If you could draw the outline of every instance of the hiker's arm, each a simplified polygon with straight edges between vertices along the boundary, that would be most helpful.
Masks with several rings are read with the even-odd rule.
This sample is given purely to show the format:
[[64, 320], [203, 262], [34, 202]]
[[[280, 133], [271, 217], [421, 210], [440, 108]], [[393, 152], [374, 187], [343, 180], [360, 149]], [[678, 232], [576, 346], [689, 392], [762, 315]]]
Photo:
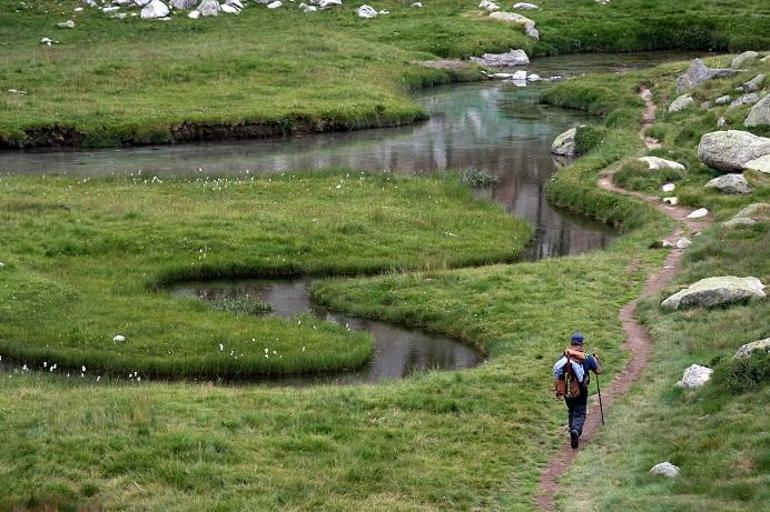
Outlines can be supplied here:
[[594, 361], [595, 366], [593, 369], [594, 373], [598, 375], [602, 373], [602, 369], [599, 358], [597, 354], [593, 354], [592, 357]]

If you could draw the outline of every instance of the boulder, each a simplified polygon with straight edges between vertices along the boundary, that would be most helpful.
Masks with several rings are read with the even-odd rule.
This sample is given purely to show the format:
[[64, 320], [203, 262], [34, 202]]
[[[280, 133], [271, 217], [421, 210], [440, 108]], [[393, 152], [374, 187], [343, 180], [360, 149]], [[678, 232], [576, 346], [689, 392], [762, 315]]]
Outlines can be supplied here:
[[317, 11], [317, 7], [312, 5], [308, 5], [304, 3], [302, 3], [298, 6], [300, 10], [306, 13], [312, 12], [316, 12]]
[[729, 95], [725, 95], [716, 99], [715, 102], [716, 105], [724, 105], [729, 103], [732, 101], [732, 97]]
[[745, 64], [755, 60], [759, 57], [759, 53], [755, 51], [746, 51], [733, 58], [731, 65], [731, 69], [737, 69], [741, 68]]
[[196, 10], [192, 10], [188, 15], [188, 18], [193, 19], [198, 19], [201, 15], [200, 11]]
[[575, 140], [577, 128], [571, 128], [556, 137], [552, 143], [551, 152], [556, 155], [561, 156], [571, 157], [575, 156], [576, 152]]
[[730, 108], [737, 108], [746, 105], [753, 105], [759, 101], [759, 94], [755, 93], [748, 93], [742, 95], [736, 99], [730, 104]]
[[684, 170], [686, 169], [684, 165], [680, 163], [658, 157], [650, 156], [638, 158], [639, 161], [644, 163], [648, 165], [648, 170], [671, 169]]
[[536, 22], [518, 13], [504, 12], [498, 11], [500, 12], [494, 12], [489, 15], [489, 18], [499, 21], [519, 25], [525, 27], [529, 26], [534, 27]]
[[766, 155], [750, 161], [745, 164], [746, 169], [751, 170], [758, 171], [764, 173], [770, 173], [770, 155]]
[[197, 0], [171, 0], [168, 4], [175, 9], [182, 10], [190, 10], [195, 8]]
[[746, 178], [742, 174], [730, 173], [711, 180], [705, 185], [705, 188], [711, 188], [719, 190], [722, 194], [748, 194], [752, 191]]
[[760, 90], [763, 86], [766, 80], [766, 74], [759, 74], [753, 79], [743, 84], [743, 87], [746, 92], [755, 92]]
[[751, 225], [755, 224], [759, 221], [765, 221], [770, 220], [770, 204], [764, 203], [754, 203], [744, 208], [734, 215], [730, 220], [723, 222], [723, 227], [732, 227], [740, 225]]
[[737, 351], [734, 357], [734, 359], [746, 358], [750, 356], [755, 352], [770, 352], [770, 337], [765, 339], [756, 341], [742, 345]]
[[220, 8], [221, 12], [228, 14], [239, 14], [240, 10], [236, 7], [228, 3], [220, 4]]
[[283, 6], [283, 4], [281, 0], [276, 0], [272, 2], [268, 4], [267, 3], [267, 8], [270, 9], [277, 9]]
[[518, 2], [513, 5], [513, 9], [520, 10], [536, 10], [541, 9], [536, 5], [531, 3], [523, 2]]
[[325, 9], [329, 8], [342, 6], [342, 0], [319, 0], [318, 3], [318, 7], [321, 9]]
[[770, 94], [768, 94], [751, 108], [747, 117], [744, 123], [746, 127], [753, 127], [763, 125], [770, 125]]
[[75, 22], [72, 20], [68, 20], [63, 22], [57, 23], [57, 28], [74, 29], [75, 27]]
[[375, 18], [379, 14], [375, 9], [368, 5], [361, 5], [356, 11], [357, 17], [367, 19]]
[[684, 370], [682, 379], [677, 384], [677, 386], [687, 389], [692, 389], [701, 387], [709, 381], [713, 372], [710, 368], [694, 364]]
[[653, 475], [660, 476], [664, 476], [669, 478], [673, 478], [677, 477], [680, 473], [680, 469], [678, 466], [674, 465], [669, 462], [663, 462], [655, 465], [649, 472]]
[[482, 0], [479, 5], [478, 7], [487, 11], [491, 12], [499, 10], [500, 8], [498, 5], [490, 0]]
[[676, 185], [673, 183], [664, 183], [661, 188], [663, 192], [669, 193], [674, 191], [676, 189]]
[[683, 250], [689, 248], [692, 242], [687, 238], [685, 237], [681, 237], [675, 242], [674, 247], [678, 249]]
[[134, 0], [134, 4], [138, 6], [139, 7], [143, 7], [149, 4], [152, 0]]
[[760, 299], [765, 298], [764, 285], [755, 277], [720, 276], [703, 279], [670, 296], [661, 303], [661, 307], [666, 310], [676, 310], [691, 307], [703, 307], [707, 308], [741, 302], [753, 299]]
[[540, 40], [540, 37], [539, 32], [534, 26], [525, 26], [524, 32], [527, 37], [534, 40]]
[[531, 82], [541, 81], [543, 79], [537, 74], [532, 73], [527, 75], [527, 80]]
[[220, 7], [219, 3], [215, 0], [202, 0], [198, 6], [196, 10], [201, 14], [199, 15], [205, 17], [210, 16], [218, 16], [220, 11]]
[[525, 51], [520, 49], [515, 50], [511, 49], [509, 52], [500, 54], [484, 53], [481, 58], [475, 57], [471, 57], [471, 61], [488, 67], [505, 67], [524, 66], [529, 65], [530, 61]]
[[155, 19], [167, 17], [170, 11], [168, 7], [162, 1], [158, 0], [152, 0], [149, 4], [142, 8], [140, 15], [142, 19]]
[[746, 131], [732, 130], [711, 132], [703, 135], [698, 147], [698, 155], [701, 162], [706, 165], [715, 169], [729, 172], [736, 171], [742, 171], [748, 168], [746, 164], [754, 161], [765, 155], [770, 155], [770, 138], [760, 137]]
[[736, 72], [734, 69], [726, 69], [708, 68], [701, 59], [696, 58], [692, 62], [686, 73], [677, 78], [677, 91], [680, 92], [694, 88], [711, 79], [716, 78], [721, 78], [733, 76]]
[[688, 214], [686, 218], [695, 220], [704, 218], [708, 215], [709, 211], [705, 208], [701, 208], [693, 211], [689, 214]]
[[694, 104], [693, 98], [689, 94], [685, 94], [676, 98], [671, 104], [668, 109], [669, 113], [679, 112], [688, 108]]

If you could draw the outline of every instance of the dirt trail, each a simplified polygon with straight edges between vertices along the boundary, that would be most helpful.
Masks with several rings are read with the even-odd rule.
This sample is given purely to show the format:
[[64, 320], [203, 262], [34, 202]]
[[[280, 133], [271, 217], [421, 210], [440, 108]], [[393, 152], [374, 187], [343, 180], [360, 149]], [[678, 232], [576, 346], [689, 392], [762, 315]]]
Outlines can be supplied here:
[[[644, 327], [635, 320], [636, 305], [639, 301], [663, 289], [672, 279], [679, 269], [684, 250], [673, 248], [668, 255], [662, 268], [656, 270], [649, 275], [642, 293], [639, 297], [625, 305], [619, 312], [619, 318], [626, 335], [624, 346], [629, 352], [631, 357], [624, 370], [617, 374], [611, 383], [602, 388], [602, 401], [605, 412], [610, 408], [615, 400], [628, 392], [632, 384], [640, 378], [648, 365], [652, 342], [649, 334]], [[692, 211], [688, 208], [660, 203], [660, 198], [622, 189], [613, 184], [612, 174], [608, 173], [600, 178], [598, 185], [605, 190], [632, 196], [648, 202], [677, 221], [677, 227], [666, 240], [673, 242], [686, 235], [691, 236], [709, 226], [711, 222], [709, 217], [697, 221], [685, 218]], [[556, 480], [565, 473], [577, 455], [577, 451], [570, 448], [568, 439], [565, 432], [565, 441], [557, 454], [552, 458], [541, 476], [536, 496], [536, 504], [539, 510], [554, 511], [554, 499], [560, 488]], [[658, 141], [646, 137], [645, 132], [654, 122], [656, 109], [650, 90], [642, 86], [639, 93], [646, 105], [640, 137], [649, 150], [660, 147]], [[590, 442], [601, 426], [601, 417], [597, 400], [589, 401], [588, 415], [581, 439], [581, 447]]]

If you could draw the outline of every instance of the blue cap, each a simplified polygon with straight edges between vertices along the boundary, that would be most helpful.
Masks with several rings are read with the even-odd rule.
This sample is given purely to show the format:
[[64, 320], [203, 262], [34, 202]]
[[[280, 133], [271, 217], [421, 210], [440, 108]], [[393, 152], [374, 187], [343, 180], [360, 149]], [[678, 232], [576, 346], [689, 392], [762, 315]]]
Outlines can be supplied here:
[[581, 332], [577, 331], [576, 331], [572, 334], [571, 339], [571, 344], [574, 345], [582, 345], [584, 341], [584, 338]]

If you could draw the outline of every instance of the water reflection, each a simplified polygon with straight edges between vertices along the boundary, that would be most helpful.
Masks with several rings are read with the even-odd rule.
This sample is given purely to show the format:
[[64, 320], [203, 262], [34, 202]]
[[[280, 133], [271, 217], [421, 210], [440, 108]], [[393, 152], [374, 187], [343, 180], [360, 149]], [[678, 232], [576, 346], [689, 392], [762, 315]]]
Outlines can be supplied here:
[[173, 288], [171, 292], [180, 297], [198, 298], [211, 302], [226, 298], [235, 299], [248, 297], [257, 298], [272, 305], [271, 315], [286, 318], [308, 312], [323, 320], [346, 326], [352, 330], [368, 331], [374, 337], [374, 355], [369, 364], [362, 369], [325, 376], [305, 376], [271, 379], [272, 383], [280, 385], [311, 385], [323, 383], [350, 384], [398, 379], [429, 370], [452, 370], [473, 367], [481, 361], [481, 355], [470, 347], [447, 337], [376, 321], [363, 319], [329, 311], [313, 303], [310, 298], [311, 278], [293, 280], [273, 281], [255, 280], [225, 281], [198, 283], [184, 283]]

